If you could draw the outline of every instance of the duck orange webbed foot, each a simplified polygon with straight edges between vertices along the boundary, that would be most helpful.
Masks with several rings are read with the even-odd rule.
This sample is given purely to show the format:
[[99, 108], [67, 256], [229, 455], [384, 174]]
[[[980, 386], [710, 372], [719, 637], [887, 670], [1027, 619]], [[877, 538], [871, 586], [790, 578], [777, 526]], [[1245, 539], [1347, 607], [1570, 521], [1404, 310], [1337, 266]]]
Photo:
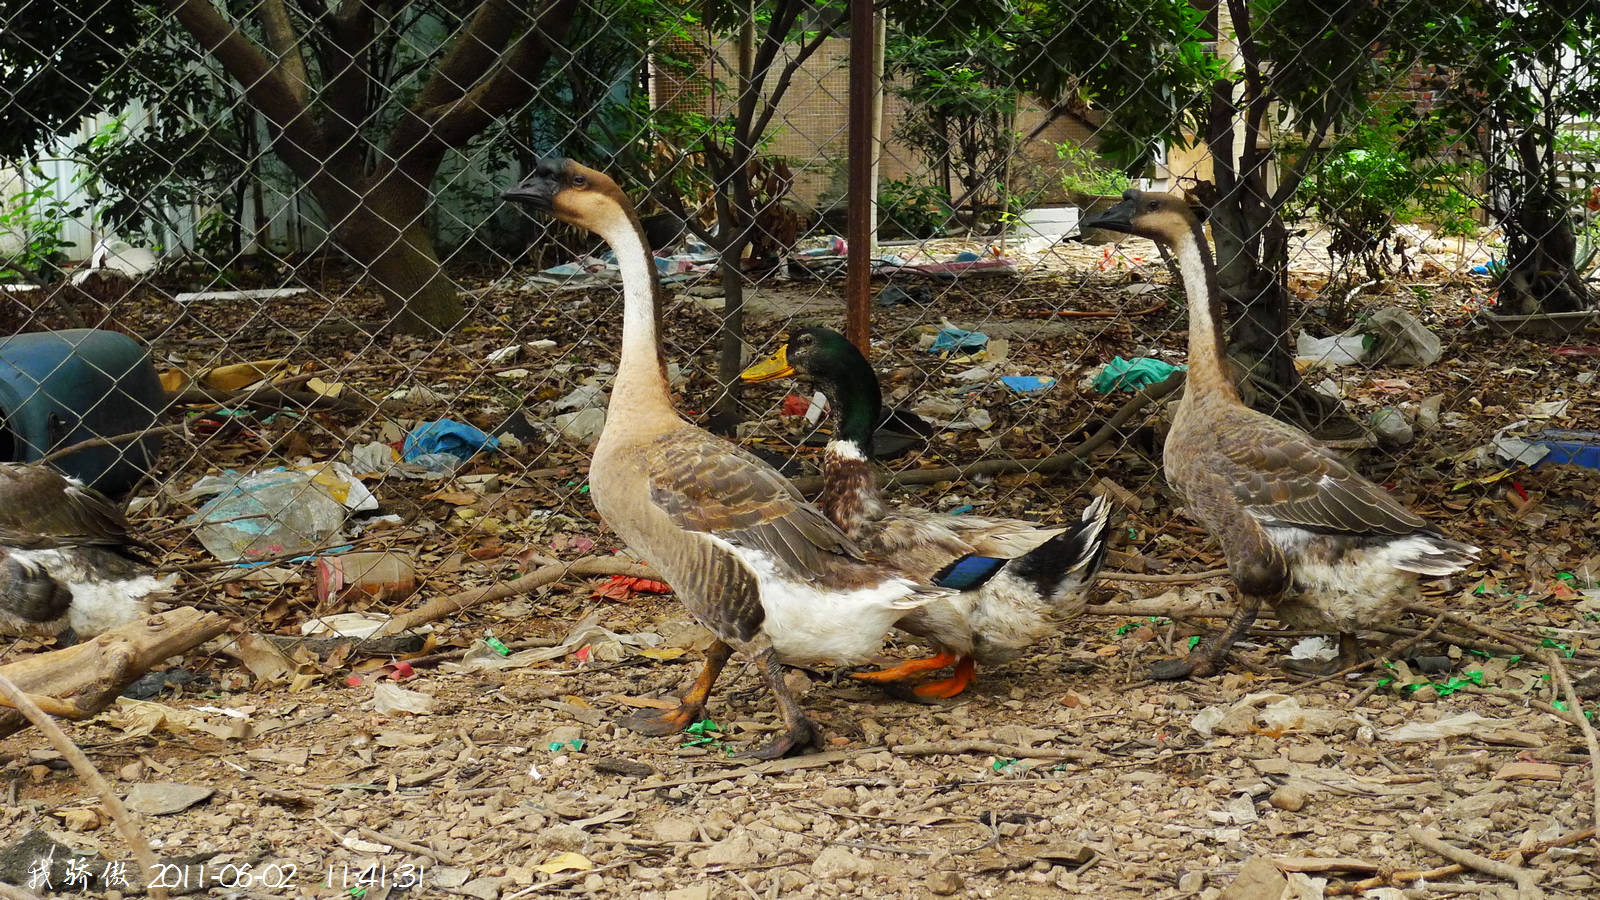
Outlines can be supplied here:
[[908, 660], [898, 665], [874, 671], [852, 673], [851, 677], [858, 680], [880, 683], [903, 681], [930, 672], [938, 670], [957, 663], [956, 654], [942, 652], [933, 656]]
[[929, 698], [950, 699], [964, 692], [974, 679], [975, 673], [975, 662], [970, 658], [961, 658], [951, 678], [931, 682], [917, 686], [914, 691], [918, 696]]
[[615, 723], [636, 733], [648, 736], [663, 736], [680, 732], [703, 717], [706, 702], [717, 678], [732, 653], [732, 646], [717, 640], [707, 649], [704, 667], [677, 706], [658, 715], [639, 713], [619, 717]]

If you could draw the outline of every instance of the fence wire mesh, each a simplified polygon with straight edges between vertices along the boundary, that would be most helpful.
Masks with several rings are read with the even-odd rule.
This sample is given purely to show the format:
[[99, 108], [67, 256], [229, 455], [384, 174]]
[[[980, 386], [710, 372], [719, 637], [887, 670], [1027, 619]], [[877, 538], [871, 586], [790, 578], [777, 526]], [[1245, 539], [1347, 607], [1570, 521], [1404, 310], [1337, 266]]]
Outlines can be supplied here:
[[[900, 418], [881, 461], [903, 502], [945, 511], [1070, 521], [1093, 493], [1111, 493], [1122, 519], [1113, 567], [1165, 573], [1214, 564], [1219, 555], [1177, 511], [1159, 475], [1167, 398], [1137, 406], [1101, 372], [1117, 357], [1137, 363], [1125, 385], [1160, 379], [1185, 360], [1185, 297], [1169, 259], [1143, 239], [1070, 241], [1078, 219], [1130, 187], [1187, 191], [1209, 214], [1247, 400], [1359, 453], [1360, 467], [1439, 519], [1451, 515], [1450, 483], [1487, 474], [1469, 456], [1495, 432], [1520, 420], [1577, 428], [1600, 413], [1575, 354], [1516, 369], [1498, 313], [1577, 333], [1592, 308], [1596, 238], [1595, 14], [1542, 3], [879, 3], [882, 87], [876, 198], [847, 193], [848, 12], [840, 2], [659, 3], [648, 0], [446, 3], [173, 2], [95, 5], [3, 2], [6, 289], [0, 299], [4, 447], [15, 462], [49, 461], [92, 481], [116, 458], [138, 464], [105, 478], [183, 581], [178, 598], [237, 614], [258, 630], [294, 630], [313, 617], [350, 610], [396, 614], [421, 598], [319, 596], [311, 557], [378, 548], [405, 556], [428, 597], [502, 581], [541, 559], [569, 559], [618, 549], [585, 497], [586, 452], [605, 417], [622, 320], [618, 269], [600, 240], [500, 201], [542, 156], [566, 156], [612, 175], [637, 202], [668, 300], [665, 356], [681, 411], [763, 453], [814, 491], [818, 449], [834, 426], [813, 407], [807, 382], [743, 386], [735, 376], [805, 323], [844, 327], [847, 254], [872, 254], [871, 359]], [[875, 201], [876, 246], [844, 246], [848, 210]], [[128, 339], [69, 352], [36, 336], [86, 327]], [[128, 345], [149, 356], [161, 385], [117, 355]], [[1402, 356], [1369, 357], [1375, 333]], [[103, 378], [50, 380], [78, 365]], [[460, 628], [506, 627], [472, 612]]]

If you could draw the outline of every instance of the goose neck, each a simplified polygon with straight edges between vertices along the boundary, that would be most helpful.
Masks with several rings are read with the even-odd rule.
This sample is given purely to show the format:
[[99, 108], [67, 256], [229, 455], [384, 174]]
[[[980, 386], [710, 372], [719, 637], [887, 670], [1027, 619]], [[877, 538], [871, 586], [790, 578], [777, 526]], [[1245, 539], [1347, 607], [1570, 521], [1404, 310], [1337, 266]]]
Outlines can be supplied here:
[[1200, 225], [1195, 222], [1190, 232], [1174, 245], [1185, 290], [1188, 313], [1188, 369], [1186, 397], [1201, 391], [1223, 394], [1237, 398], [1237, 389], [1227, 374], [1223, 325], [1221, 319], [1215, 266]]
[[661, 317], [658, 274], [637, 221], [631, 215], [602, 234], [615, 254], [623, 283], [624, 305], [622, 348], [611, 400], [612, 409], [631, 415], [652, 410], [671, 412], [671, 400], [660, 343], [659, 325]]

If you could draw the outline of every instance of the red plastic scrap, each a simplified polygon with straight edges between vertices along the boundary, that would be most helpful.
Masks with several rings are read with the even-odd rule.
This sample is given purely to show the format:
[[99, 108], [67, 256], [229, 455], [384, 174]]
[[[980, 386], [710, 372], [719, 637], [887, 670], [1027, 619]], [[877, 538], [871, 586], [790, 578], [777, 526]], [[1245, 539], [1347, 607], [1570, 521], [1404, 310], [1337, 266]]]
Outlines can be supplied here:
[[667, 594], [672, 590], [669, 585], [658, 580], [626, 575], [611, 575], [608, 581], [598, 583], [591, 593], [591, 597], [625, 601], [637, 593]]
[[809, 398], [789, 393], [784, 399], [781, 413], [786, 416], [802, 416], [808, 412], [811, 402]]

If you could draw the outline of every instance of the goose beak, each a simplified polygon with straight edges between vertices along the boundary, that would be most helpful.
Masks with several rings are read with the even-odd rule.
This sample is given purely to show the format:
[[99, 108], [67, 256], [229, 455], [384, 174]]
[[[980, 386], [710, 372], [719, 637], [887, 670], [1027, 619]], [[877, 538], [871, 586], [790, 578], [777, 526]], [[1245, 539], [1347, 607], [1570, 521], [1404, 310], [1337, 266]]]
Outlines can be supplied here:
[[795, 370], [787, 361], [787, 347], [783, 346], [771, 357], [744, 370], [741, 374], [742, 381], [749, 383], [761, 383], [795, 375]]
[[542, 159], [537, 162], [533, 173], [517, 186], [502, 193], [501, 199], [524, 204], [545, 212], [551, 211], [555, 194], [559, 191], [565, 167], [565, 159]]
[[1097, 228], [1130, 233], [1134, 232], [1133, 219], [1138, 207], [1137, 196], [1130, 196], [1131, 190], [1120, 202], [1108, 209], [1092, 213], [1080, 221], [1080, 232]]

